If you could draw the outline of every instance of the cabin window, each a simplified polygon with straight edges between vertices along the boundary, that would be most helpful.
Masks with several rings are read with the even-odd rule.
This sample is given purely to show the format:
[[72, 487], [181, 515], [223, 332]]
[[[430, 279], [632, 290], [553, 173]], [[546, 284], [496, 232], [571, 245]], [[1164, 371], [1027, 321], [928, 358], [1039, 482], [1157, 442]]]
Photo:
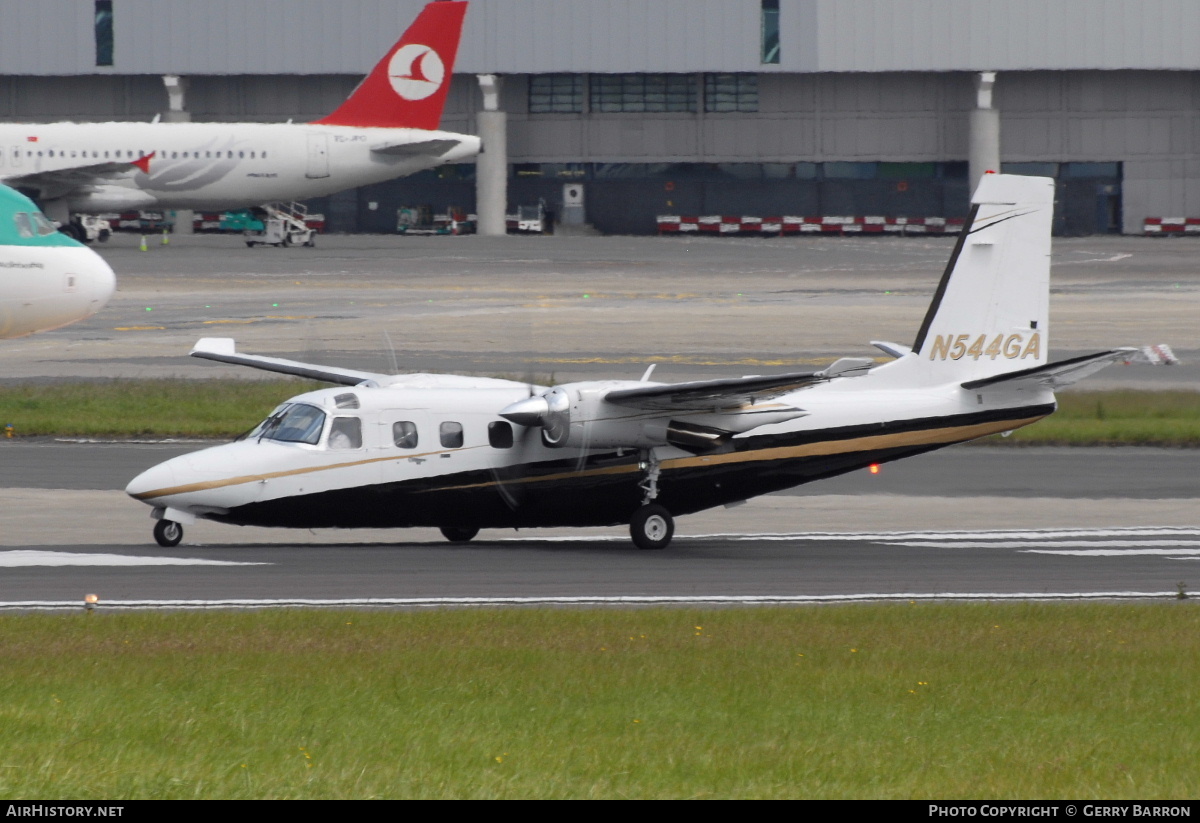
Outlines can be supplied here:
[[493, 448], [502, 449], [512, 448], [514, 442], [512, 425], [507, 422], [495, 421], [488, 424], [488, 433], [489, 443]]
[[461, 423], [452, 421], [447, 421], [440, 424], [439, 432], [441, 445], [446, 448], [459, 448], [463, 446], [463, 427]]
[[328, 443], [330, 449], [358, 449], [362, 447], [362, 435], [361, 422], [358, 418], [350, 417], [335, 417], [331, 425]]
[[394, 442], [396, 447], [406, 449], [412, 449], [417, 447], [418, 443], [418, 433], [416, 424], [411, 421], [399, 421], [392, 424], [392, 429]]
[[13, 217], [19, 237], [30, 238], [34, 237], [34, 232], [32, 222], [29, 214], [24, 212], [16, 212]]
[[360, 404], [357, 395], [353, 393], [343, 393], [334, 397], [336, 407], [340, 409], [360, 409]]

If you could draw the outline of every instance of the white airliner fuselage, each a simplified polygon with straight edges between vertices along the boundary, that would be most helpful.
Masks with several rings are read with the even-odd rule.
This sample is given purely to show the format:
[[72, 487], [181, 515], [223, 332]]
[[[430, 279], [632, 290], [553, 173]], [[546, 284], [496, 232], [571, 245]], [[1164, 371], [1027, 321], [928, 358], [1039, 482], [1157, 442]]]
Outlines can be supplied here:
[[328, 116], [311, 123], [104, 123], [0, 124], [0, 181], [35, 199], [45, 214], [79, 238], [83, 235], [70, 221], [70, 213], [90, 213], [154, 208], [220, 210], [307, 199], [384, 181], [473, 157], [481, 150], [479, 137], [438, 130], [451, 77], [467, 3], [460, 0], [430, 3], [343, 104]]
[[[71, 212], [95, 212], [153, 208], [223, 209], [245, 207], [278, 200], [301, 200], [404, 176], [433, 166], [467, 160], [479, 152], [478, 136], [407, 128], [366, 128], [313, 124], [192, 123], [0, 124], [0, 180], [38, 180], [39, 200], [45, 202], [65, 198]], [[78, 187], [76, 178], [85, 172], [95, 177], [87, 186]]]
[[116, 287], [113, 271], [101, 257], [81, 244], [61, 234], [27, 197], [0, 185], [0, 338], [12, 338], [61, 327], [91, 316], [104, 306]]

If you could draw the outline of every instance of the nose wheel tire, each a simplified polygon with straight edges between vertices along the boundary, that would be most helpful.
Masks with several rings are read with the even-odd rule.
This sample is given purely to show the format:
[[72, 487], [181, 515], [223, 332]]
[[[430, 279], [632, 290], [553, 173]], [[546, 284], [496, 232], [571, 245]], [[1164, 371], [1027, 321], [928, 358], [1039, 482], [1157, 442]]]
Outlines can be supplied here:
[[479, 532], [479, 528], [467, 527], [452, 527], [444, 526], [439, 529], [444, 536], [450, 543], [466, 543], [472, 540]]
[[631, 538], [637, 547], [644, 550], [657, 550], [667, 548], [673, 536], [674, 524], [671, 514], [662, 506], [655, 504], [648, 504], [635, 511], [630, 523]]
[[164, 519], [156, 522], [153, 531], [154, 538], [159, 545], [163, 547], [172, 547], [176, 546], [181, 542], [183, 535], [183, 529], [182, 525], [176, 522]]

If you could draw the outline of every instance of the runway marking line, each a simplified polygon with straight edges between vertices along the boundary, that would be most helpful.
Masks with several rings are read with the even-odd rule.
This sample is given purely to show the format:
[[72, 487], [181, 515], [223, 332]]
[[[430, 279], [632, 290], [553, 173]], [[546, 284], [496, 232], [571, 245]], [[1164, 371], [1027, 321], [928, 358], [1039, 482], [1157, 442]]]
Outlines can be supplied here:
[[136, 556], [107, 553], [84, 553], [38, 550], [13, 550], [0, 552], [0, 568], [34, 567], [91, 566], [121, 567], [138, 566], [174, 566], [211, 565], [225, 566], [274, 565], [271, 563], [212, 560], [196, 558]]

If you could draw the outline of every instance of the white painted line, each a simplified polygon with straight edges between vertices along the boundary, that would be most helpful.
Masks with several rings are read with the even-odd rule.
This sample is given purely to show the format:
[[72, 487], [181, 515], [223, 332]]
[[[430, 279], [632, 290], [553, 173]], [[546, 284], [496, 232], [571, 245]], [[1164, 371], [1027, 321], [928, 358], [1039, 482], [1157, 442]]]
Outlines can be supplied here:
[[1062, 549], [1058, 550], [1048, 549], [1025, 549], [1020, 553], [1031, 553], [1076, 556], [1141, 556], [1145, 555], [1160, 556], [1171, 556], [1180, 559], [1190, 556], [1200, 556], [1200, 549], [1192, 549], [1140, 548], [1136, 546], [1125, 549]]
[[[1041, 540], [1056, 538], [1188, 536], [1200, 537], [1200, 527], [1130, 527], [1101, 529], [1056, 529], [1009, 531], [877, 532], [805, 532], [752, 534], [734, 533], [709, 533], [691, 534], [677, 532], [676, 539], [747, 541], [864, 541], [887, 542], [898, 540]], [[554, 542], [628, 542], [627, 535], [548, 536], [528, 536], [497, 538], [487, 542], [510, 543]]]
[[237, 566], [254, 565], [272, 565], [268, 563], [226, 561], [192, 558], [153, 557], [95, 553], [97, 554], [53, 551], [27, 550], [0, 551], [0, 567], [89, 566], [125, 567], [132, 566], [180, 566], [203, 565]]
[[737, 540], [755, 540], [760, 539], [783, 540], [845, 541], [944, 540], [1042, 540], [1058, 538], [1108, 537], [1119, 538], [1169, 536], [1192, 536], [1200, 538], [1200, 528], [1156, 528], [1091, 529], [1062, 529], [1003, 531], [885, 532], [845, 533], [788, 533], [753, 535], [722, 534], [690, 535], [699, 538], [715, 538]]
[[[1111, 541], [1064, 540], [1060, 541], [941, 541], [888, 542], [888, 545], [908, 547], [965, 549], [984, 548], [1014, 548], [1029, 551], [1036, 549], [1059, 548], [1092, 548], [1105, 549], [1118, 553], [1134, 553], [1138, 548], [1165, 546], [1183, 547], [1190, 546], [1200, 547], [1200, 541], [1178, 540], [1148, 540], [1123, 542]], [[1193, 550], [1173, 550], [1178, 554], [1200, 553], [1200, 548]]]
[[[516, 606], [590, 606], [705, 605], [786, 605], [829, 604], [858, 602], [1003, 601], [1165, 599], [1179, 597], [1176, 591], [1152, 592], [1117, 591], [1084, 593], [1056, 592], [982, 593], [884, 593], [837, 595], [775, 595], [741, 596], [706, 595], [678, 596], [445, 597], [425, 598], [279, 599], [167, 600], [101, 601], [97, 610], [184, 609], [250, 609], [306, 607], [313, 608], [416, 608]], [[83, 608], [81, 601], [0, 601], [0, 610], [63, 609], [77, 610]]]

